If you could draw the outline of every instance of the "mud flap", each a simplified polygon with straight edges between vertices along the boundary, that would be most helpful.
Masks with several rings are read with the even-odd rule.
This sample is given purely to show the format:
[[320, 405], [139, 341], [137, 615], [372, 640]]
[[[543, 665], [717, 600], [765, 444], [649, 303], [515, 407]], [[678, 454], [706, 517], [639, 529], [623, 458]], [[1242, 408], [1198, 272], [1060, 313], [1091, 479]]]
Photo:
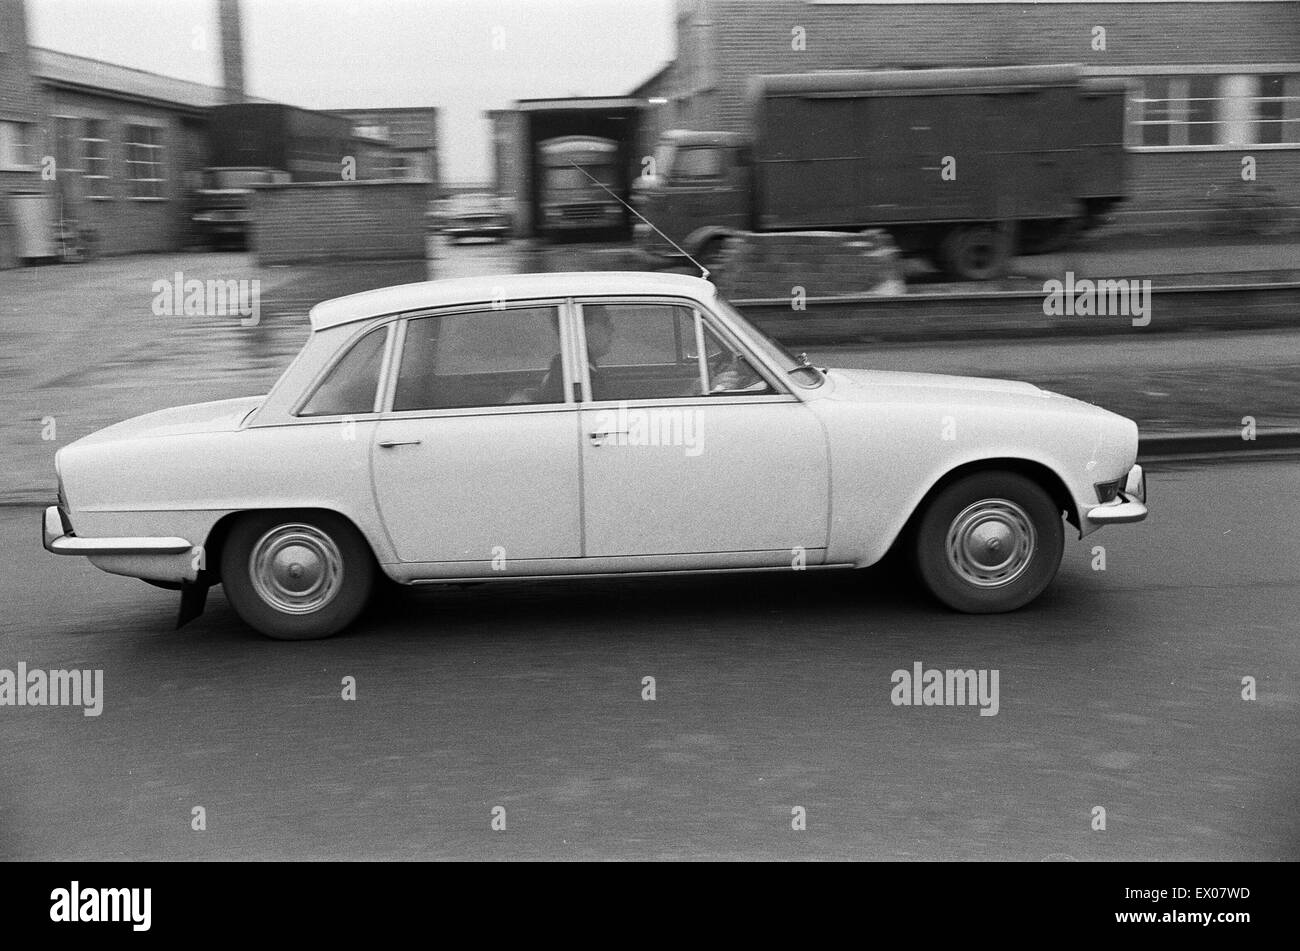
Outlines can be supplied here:
[[207, 595], [211, 585], [208, 581], [200, 579], [194, 582], [187, 582], [181, 585], [181, 596], [176, 625], [176, 630], [203, 614], [205, 608]]

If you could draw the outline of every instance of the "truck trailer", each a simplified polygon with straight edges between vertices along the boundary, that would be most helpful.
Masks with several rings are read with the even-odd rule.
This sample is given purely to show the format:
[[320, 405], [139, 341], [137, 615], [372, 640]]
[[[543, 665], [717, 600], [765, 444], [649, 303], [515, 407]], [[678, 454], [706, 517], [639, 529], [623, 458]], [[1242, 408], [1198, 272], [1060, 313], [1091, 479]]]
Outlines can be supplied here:
[[[1055, 250], [1098, 221], [1125, 196], [1124, 125], [1125, 86], [1122, 81], [1084, 78], [1074, 66], [1018, 66], [989, 68], [835, 72], [757, 77], [751, 85], [752, 134], [674, 130], [662, 135], [651, 171], [635, 183], [638, 210], [683, 250], [709, 265], [728, 237], [747, 232], [888, 230], [904, 253], [925, 256], [954, 277], [978, 280], [1000, 276], [1013, 254]], [[635, 231], [644, 249], [663, 254], [675, 250], [642, 223]]]

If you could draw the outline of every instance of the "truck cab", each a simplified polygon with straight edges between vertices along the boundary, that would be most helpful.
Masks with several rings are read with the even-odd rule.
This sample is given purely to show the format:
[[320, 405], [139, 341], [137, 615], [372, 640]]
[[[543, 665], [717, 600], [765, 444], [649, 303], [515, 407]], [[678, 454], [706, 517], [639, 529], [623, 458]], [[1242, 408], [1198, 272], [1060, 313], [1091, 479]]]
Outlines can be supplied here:
[[[686, 252], [704, 259], [714, 256], [727, 234], [751, 229], [750, 174], [749, 148], [742, 136], [733, 133], [674, 130], [664, 133], [657, 145], [653, 160], [633, 184], [633, 204], [639, 212]], [[669, 256], [679, 253], [639, 219], [634, 226], [638, 245], [646, 251]]]

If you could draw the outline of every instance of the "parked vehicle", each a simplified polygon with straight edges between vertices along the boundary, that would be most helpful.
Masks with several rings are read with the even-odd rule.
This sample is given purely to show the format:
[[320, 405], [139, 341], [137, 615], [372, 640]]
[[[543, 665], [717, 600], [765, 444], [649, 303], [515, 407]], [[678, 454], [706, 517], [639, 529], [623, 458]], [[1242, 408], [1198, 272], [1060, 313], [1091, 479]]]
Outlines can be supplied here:
[[258, 185], [287, 180], [286, 175], [273, 169], [256, 167], [234, 167], [230, 168], [207, 168], [202, 173], [202, 185], [194, 194], [194, 212], [192, 220], [207, 244], [214, 247], [231, 246], [246, 247], [252, 214], [253, 189]]
[[87, 556], [99, 569], [182, 590], [182, 622], [200, 611], [208, 586], [219, 582], [240, 618], [272, 638], [299, 639], [332, 635], [356, 620], [381, 576], [403, 584], [779, 569], [853, 568], [874, 564], [896, 545], [909, 551], [931, 593], [953, 609], [977, 613], [1015, 610], [1035, 599], [1054, 578], [1062, 555], [1065, 519], [1083, 536], [1106, 524], [1141, 521], [1147, 514], [1136, 424], [1126, 418], [1026, 383], [912, 373], [817, 368], [768, 339], [699, 278], [633, 271], [466, 278], [382, 289], [317, 304], [310, 312], [310, 339], [268, 395], [178, 407], [127, 420], [76, 441], [57, 452], [58, 503], [44, 512], [43, 543], [50, 553]]
[[450, 198], [441, 210], [439, 227], [451, 242], [464, 238], [491, 238], [497, 241], [508, 240], [512, 225], [511, 220], [502, 203], [495, 195], [484, 193], [471, 193]]
[[543, 141], [538, 147], [538, 162], [540, 170], [540, 233], [544, 236], [555, 236], [582, 230], [606, 230], [616, 228], [623, 222], [625, 210], [614, 195], [618, 194], [618, 145], [614, 141], [592, 136], [564, 136]]
[[[746, 232], [888, 229], [903, 251], [929, 257], [943, 270], [962, 279], [986, 279], [1002, 274], [1012, 253], [1050, 250], [1101, 219], [1124, 195], [1124, 88], [1121, 81], [1082, 79], [1076, 67], [1039, 66], [866, 72], [853, 71], [759, 77], [753, 88], [753, 134], [674, 130], [661, 137], [652, 175], [639, 178], [633, 188], [641, 213], [689, 253], [709, 263], [728, 236]], [[643, 248], [664, 254], [673, 250], [639, 221], [633, 226]]]

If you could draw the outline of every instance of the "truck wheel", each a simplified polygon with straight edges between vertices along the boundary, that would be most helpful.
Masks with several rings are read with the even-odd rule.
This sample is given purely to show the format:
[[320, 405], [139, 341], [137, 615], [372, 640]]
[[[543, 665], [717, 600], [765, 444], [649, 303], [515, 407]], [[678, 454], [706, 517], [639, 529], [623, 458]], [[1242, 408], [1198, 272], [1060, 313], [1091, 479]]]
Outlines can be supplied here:
[[245, 515], [235, 523], [224, 545], [220, 562], [225, 593], [242, 621], [269, 637], [280, 640], [305, 640], [329, 637], [351, 624], [365, 607], [374, 585], [375, 561], [367, 542], [350, 522], [335, 513], [256, 512]]
[[1036, 599], [1054, 578], [1061, 562], [1064, 540], [1061, 512], [1040, 485], [1019, 474], [992, 471], [972, 474], [953, 483], [934, 497], [923, 514], [913, 538], [913, 556], [919, 575], [930, 592], [946, 606], [965, 613], [1001, 613], [1015, 610]]
[[951, 231], [944, 240], [940, 250], [945, 270], [954, 276], [964, 280], [989, 280], [1000, 276], [1004, 273], [1010, 258], [1011, 240], [1005, 231], [990, 225], [961, 226]]

